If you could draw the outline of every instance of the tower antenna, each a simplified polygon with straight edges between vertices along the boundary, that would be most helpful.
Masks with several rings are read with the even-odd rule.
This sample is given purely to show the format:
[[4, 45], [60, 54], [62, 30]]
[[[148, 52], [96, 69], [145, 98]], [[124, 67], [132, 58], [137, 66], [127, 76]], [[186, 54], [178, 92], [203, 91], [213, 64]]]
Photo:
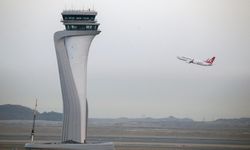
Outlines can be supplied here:
[[37, 110], [36, 112], [37, 106], [37, 97], [36, 100], [35, 106], [33, 112], [33, 123], [31, 133], [31, 142], [35, 141], [34, 140], [35, 128], [35, 126], [36, 114]]

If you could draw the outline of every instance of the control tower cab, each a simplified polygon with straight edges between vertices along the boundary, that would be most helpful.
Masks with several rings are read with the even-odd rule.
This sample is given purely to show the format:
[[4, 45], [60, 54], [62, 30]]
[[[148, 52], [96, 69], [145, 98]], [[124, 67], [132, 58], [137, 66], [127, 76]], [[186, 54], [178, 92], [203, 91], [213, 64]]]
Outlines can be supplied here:
[[99, 25], [100, 24], [95, 22], [97, 22], [95, 19], [97, 12], [88, 10], [89, 11], [70, 11], [66, 10], [68, 11], [63, 11], [62, 14], [63, 19], [62, 21], [65, 26], [66, 30], [97, 30]]

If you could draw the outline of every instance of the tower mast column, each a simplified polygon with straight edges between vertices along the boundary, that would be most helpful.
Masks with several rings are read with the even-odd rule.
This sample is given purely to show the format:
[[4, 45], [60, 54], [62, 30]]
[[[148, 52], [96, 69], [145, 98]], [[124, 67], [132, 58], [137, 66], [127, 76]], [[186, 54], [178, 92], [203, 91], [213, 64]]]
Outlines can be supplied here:
[[63, 102], [63, 110], [64, 116], [63, 121], [62, 142], [67, 143], [85, 143], [86, 138], [88, 113], [87, 112], [87, 90], [86, 86], [87, 82], [87, 64], [88, 56], [90, 45], [95, 36], [101, 32], [98, 29], [99, 24], [96, 22], [95, 17], [98, 13], [94, 11], [63, 11], [62, 14], [63, 19], [62, 21], [65, 26], [66, 30], [56, 32], [54, 35], [54, 40], [58, 64], [60, 79]]

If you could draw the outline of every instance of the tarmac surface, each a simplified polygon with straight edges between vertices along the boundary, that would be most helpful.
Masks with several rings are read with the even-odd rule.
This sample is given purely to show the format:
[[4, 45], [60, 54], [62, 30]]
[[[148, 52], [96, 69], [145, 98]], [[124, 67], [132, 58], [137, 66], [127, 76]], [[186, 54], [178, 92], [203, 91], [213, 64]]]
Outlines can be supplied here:
[[[250, 147], [250, 138], [249, 140], [245, 139], [231, 139], [211, 138], [190, 138], [170, 137], [144, 137], [140, 136], [136, 137], [121, 137], [101, 136], [90, 136], [87, 138], [87, 142], [92, 143], [96, 143], [111, 142], [109, 141], [116, 142], [130, 142], [143, 143], [141, 142], [148, 143], [172, 143], [191, 144], [212, 144], [231, 145], [249, 145]], [[29, 136], [21, 135], [8, 135], [0, 134], [0, 141], [9, 140], [28, 140], [29, 138]], [[42, 140], [51, 139], [51, 140], [55, 139], [59, 139], [61, 137], [55, 136], [39, 136], [35, 138]]]
[[[165, 129], [145, 128], [138, 127], [134, 128], [128, 127], [99, 126], [95, 127], [89, 127], [87, 139], [87, 143], [100, 143], [113, 142], [116, 150], [225, 150], [250, 150], [250, 129], [233, 129], [227, 130], [215, 129], [211, 130], [203, 129]], [[19, 123], [20, 122], [0, 123], [0, 150], [24, 150], [24, 144], [30, 142], [30, 125], [23, 122]], [[46, 123], [46, 124], [39, 123], [35, 135], [35, 141], [42, 142], [60, 142], [61, 138], [61, 125], [53, 122]]]

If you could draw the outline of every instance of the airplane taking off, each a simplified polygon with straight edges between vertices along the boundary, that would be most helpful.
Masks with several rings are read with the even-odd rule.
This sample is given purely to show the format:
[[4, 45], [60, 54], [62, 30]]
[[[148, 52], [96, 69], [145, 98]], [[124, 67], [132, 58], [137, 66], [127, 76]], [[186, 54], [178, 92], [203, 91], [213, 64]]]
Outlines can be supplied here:
[[190, 64], [191, 63], [203, 66], [212, 66], [213, 63], [215, 59], [215, 57], [213, 57], [210, 59], [208, 59], [204, 61], [196, 60], [192, 58], [181, 56], [177, 56], [177, 58], [183, 61], [185, 61], [185, 62]]

